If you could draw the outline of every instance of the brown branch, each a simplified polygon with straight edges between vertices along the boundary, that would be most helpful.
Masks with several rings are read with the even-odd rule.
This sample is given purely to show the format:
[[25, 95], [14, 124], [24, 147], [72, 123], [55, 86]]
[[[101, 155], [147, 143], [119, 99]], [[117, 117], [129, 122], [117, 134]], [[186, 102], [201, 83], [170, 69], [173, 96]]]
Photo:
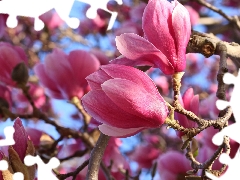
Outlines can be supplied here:
[[104, 153], [106, 147], [110, 138], [110, 137], [101, 133], [101, 134], [97, 142], [95, 147], [93, 149], [91, 153], [88, 169], [87, 175], [86, 178], [88, 180], [97, 180], [98, 178], [99, 167], [102, 160], [102, 157]]
[[83, 130], [84, 130], [86, 131], [91, 118], [89, 114], [85, 111], [81, 103], [81, 102], [78, 97], [74, 96], [71, 100], [70, 102], [74, 105], [75, 105], [75, 106], [82, 115], [83, 117], [84, 125]]
[[106, 166], [102, 161], [100, 165], [102, 170], [103, 170], [106, 180], [115, 180], [112, 176], [108, 167], [106, 167]]
[[8, 109], [4, 107], [1, 107], [2, 112], [3, 110], [4, 115], [11, 118], [12, 120], [17, 118], [17, 117], [29, 119], [30, 118], [37, 118], [43, 120], [45, 123], [53, 125], [61, 136], [64, 137], [69, 138], [71, 137], [76, 138], [80, 138], [88, 147], [93, 148], [95, 145], [95, 143], [92, 137], [86, 132], [82, 133], [78, 131], [58, 125], [56, 122], [48, 118], [48, 116], [40, 111], [39, 109], [35, 107], [34, 103], [28, 91], [28, 89], [27, 87], [23, 87], [24, 93], [27, 98], [31, 104], [34, 110], [32, 114], [28, 115], [24, 115], [16, 114], [13, 113]]
[[57, 177], [59, 180], [63, 180], [69, 177], [73, 176], [73, 180], [76, 179], [77, 176], [79, 172], [85, 168], [88, 164], [89, 163], [89, 159], [88, 159], [80, 165], [75, 171], [65, 174], [57, 174], [56, 172], [54, 173], [58, 175], [57, 176]]
[[209, 57], [213, 55], [219, 55], [219, 51], [217, 49], [218, 44], [224, 44], [226, 47], [226, 57], [231, 59], [238, 68], [240, 68], [240, 45], [236, 43], [232, 42], [231, 43], [227, 42], [221, 40], [215, 36], [211, 34], [201, 33], [196, 31], [192, 31], [192, 32], [187, 48], [186, 53], [199, 53], [205, 56], [205, 57]]
[[70, 159], [76, 157], [81, 157], [87, 153], [88, 151], [88, 149], [84, 149], [86, 150], [80, 150], [75, 152], [71, 155], [64, 158], [59, 158], [60, 162], [62, 162]]
[[238, 17], [235, 16], [231, 17], [233, 16], [229, 16], [226, 14], [220, 9], [219, 9], [211, 4], [207, 2], [204, 0], [196, 0], [194, 1], [204, 6], [213, 11], [217, 13], [223, 17], [231, 23], [235, 25], [239, 31], [240, 29], [240, 23]]

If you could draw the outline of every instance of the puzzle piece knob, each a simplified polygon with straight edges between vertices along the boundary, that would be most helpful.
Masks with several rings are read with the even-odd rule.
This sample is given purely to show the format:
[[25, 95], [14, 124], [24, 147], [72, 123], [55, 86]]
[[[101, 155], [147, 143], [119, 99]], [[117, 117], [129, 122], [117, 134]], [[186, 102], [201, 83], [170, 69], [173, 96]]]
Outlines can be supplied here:
[[3, 171], [7, 170], [8, 168], [8, 164], [6, 160], [0, 160], [0, 170]]

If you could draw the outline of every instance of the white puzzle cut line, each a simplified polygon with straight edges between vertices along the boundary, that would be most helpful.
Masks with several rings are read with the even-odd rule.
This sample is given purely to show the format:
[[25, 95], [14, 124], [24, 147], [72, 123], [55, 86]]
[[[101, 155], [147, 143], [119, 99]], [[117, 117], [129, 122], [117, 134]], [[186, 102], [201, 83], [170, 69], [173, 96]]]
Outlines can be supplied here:
[[4, 171], [8, 169], [8, 162], [5, 160], [0, 160], [0, 171]]
[[[93, 19], [96, 18], [97, 14], [97, 10], [100, 9], [101, 9], [111, 14], [111, 18], [110, 18], [107, 30], [113, 29], [112, 28], [114, 23], [116, 19], [118, 14], [117, 12], [113, 12], [108, 9], [107, 6], [107, 5], [110, 0], [96, 0], [98, 1], [94, 0], [76, 0], [82, 2], [83, 2], [90, 5], [91, 7], [87, 10], [86, 15], [89, 19]], [[114, 0], [120, 5], [124, 4], [123, 3], [122, 0]]]
[[5, 146], [14, 145], [15, 143], [15, 142], [13, 138], [13, 133], [14, 135], [15, 130], [12, 126], [8, 126], [4, 128], [4, 131], [5, 139], [1, 139], [0, 142], [0, 148], [1, 146]]
[[24, 180], [24, 175], [20, 172], [16, 172], [15, 174], [14, 172], [13, 179], [14, 180]]
[[[8, 126], [4, 128], [4, 131], [5, 139], [1, 139], [0, 142], [0, 148], [1, 146], [5, 146], [14, 145], [15, 143], [15, 142], [13, 138], [13, 135], [15, 131], [13, 127], [12, 126]], [[8, 164], [6, 160], [0, 160], [0, 170], [3, 171], [8, 169]]]
[[228, 136], [235, 141], [239, 143], [240, 143], [240, 138], [239, 134], [240, 126], [240, 113], [238, 104], [240, 100], [240, 93], [239, 95], [240, 89], [240, 74], [239, 72], [237, 77], [229, 73], [226, 73], [223, 79], [225, 84], [234, 84], [234, 88], [232, 92], [230, 101], [217, 100], [216, 104], [217, 108], [221, 110], [227, 107], [227, 106], [231, 106], [236, 122], [223, 129], [222, 131], [214, 135], [212, 140], [214, 144], [219, 145], [221, 145], [223, 141], [223, 137], [226, 136]]
[[[76, 29], [80, 23], [79, 19], [73, 17], [69, 17], [72, 8], [75, 0], [2, 0], [0, 3], [0, 14], [9, 14], [7, 21], [7, 27], [14, 28], [18, 25], [17, 16], [21, 16], [30, 17], [34, 18], [34, 30], [38, 31], [43, 29], [44, 25], [43, 21], [39, 19], [39, 16], [53, 9], [55, 9], [61, 19], [65, 21], [70, 28]], [[87, 12], [87, 17], [92, 19], [96, 17], [97, 9], [102, 9], [110, 13], [111, 16], [107, 31], [111, 29], [117, 17], [118, 12], [113, 12], [107, 9], [107, 4], [110, 0], [76, 0], [78, 1], [90, 4], [90, 8]], [[121, 6], [123, 0], [116, 0]]]
[[[239, 105], [240, 97], [240, 68], [237, 77], [229, 73], [225, 74], [223, 79], [225, 84], [234, 84], [234, 88], [229, 103], [228, 101], [218, 100], [216, 103], [217, 108], [221, 110], [225, 109], [227, 106], [231, 106], [233, 113], [236, 122], [226, 127], [221, 131], [217, 133], [213, 136], [212, 141], [215, 144], [219, 146], [223, 143], [224, 136], [228, 136], [229, 137], [240, 144], [240, 134], [239, 136], [240, 128], [240, 113], [238, 103]], [[228, 180], [233, 178], [234, 176], [234, 179], [240, 179], [239, 164], [240, 166], [240, 147], [232, 160], [226, 153], [221, 154], [220, 158], [219, 159], [221, 163], [229, 165], [228, 166], [227, 170], [222, 176], [218, 177], [217, 177], [210, 173], [206, 171], [206, 175], [213, 180]]]
[[4, 0], [0, 1], [0, 13], [6, 14], [10, 14], [7, 20], [7, 26], [11, 28], [12, 28], [16, 27], [18, 22], [16, 17], [19, 16], [31, 17], [35, 19], [34, 24], [35, 31], [36, 30], [40, 30], [44, 27], [44, 23], [39, 19], [39, 16], [54, 8], [58, 14], [61, 18], [63, 20], [72, 28], [77, 28], [76, 25], [79, 25], [79, 20], [76, 18], [70, 18], [69, 15], [74, 2], [74, 0]]
[[[14, 138], [13, 140], [13, 135], [15, 131], [14, 127], [10, 126], [8, 126], [4, 128], [4, 131], [5, 139], [1, 139], [0, 142], [0, 147], [3, 146], [7, 146], [14, 145], [15, 143]], [[5, 160], [0, 160], [0, 171], [4, 171], [8, 169], [8, 162]], [[20, 172], [18, 172], [13, 175], [13, 180], [24, 180], [24, 177], [22, 173]]]
[[233, 179], [233, 178], [237, 180], [238, 179], [240, 179], [239, 167], [240, 163], [240, 150], [239, 148], [234, 158], [232, 160], [228, 155], [224, 153], [220, 156], [219, 160], [222, 164], [226, 164], [228, 165], [228, 169], [227, 170], [222, 176], [218, 177], [217, 177], [210, 173], [206, 171], [206, 176], [212, 179], [213, 180], [226, 180]]
[[47, 165], [42, 160], [38, 155], [36, 156], [27, 155], [24, 159], [24, 162], [26, 166], [31, 166], [35, 164], [37, 164], [38, 168], [38, 180], [44, 180], [49, 179], [54, 180], [58, 180], [58, 178], [53, 174], [52, 169], [56, 168], [60, 165], [60, 161], [56, 158], [55, 157], [51, 158]]

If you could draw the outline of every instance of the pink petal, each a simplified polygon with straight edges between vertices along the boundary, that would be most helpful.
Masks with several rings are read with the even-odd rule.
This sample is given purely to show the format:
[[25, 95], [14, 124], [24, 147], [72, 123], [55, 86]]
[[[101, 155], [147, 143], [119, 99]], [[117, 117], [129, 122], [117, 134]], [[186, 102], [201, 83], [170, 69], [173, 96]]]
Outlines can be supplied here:
[[27, 146], [28, 136], [24, 128], [20, 119], [21, 118], [17, 118], [14, 123], [14, 126], [13, 126], [15, 130], [13, 137], [15, 141], [15, 144], [13, 145], [13, 149], [17, 152], [19, 156], [22, 161], [22, 163], [24, 159], [26, 154]]
[[110, 61], [109, 57], [107, 57], [105, 53], [99, 49], [91, 49], [90, 52], [91, 53], [96, 56], [102, 66], [103, 65], [109, 64], [109, 59]]
[[190, 110], [190, 104], [192, 99], [194, 95], [193, 90], [192, 88], [188, 88], [187, 91], [186, 90], [183, 96], [183, 99], [184, 107], [186, 110]]
[[87, 112], [96, 120], [108, 125], [120, 128], [135, 128], [146, 127], [149, 123], [145, 122], [147, 121], [141, 117], [135, 116], [126, 112], [120, 108], [114, 103], [110, 99], [102, 90], [95, 90], [91, 91], [87, 94], [83, 96], [82, 101], [84, 107]]
[[113, 60], [110, 61], [110, 64], [115, 64], [129, 66], [135, 67], [136, 66], [154, 66], [154, 64], [150, 62], [145, 60], [144, 58], [140, 58], [136, 60], [132, 60], [124, 57], [120, 58], [117, 58]]
[[190, 37], [191, 31], [191, 26], [190, 17], [188, 12], [186, 8], [177, 1], [175, 0], [176, 7], [174, 8], [172, 16], [172, 25], [174, 33], [175, 40], [177, 52], [177, 61], [175, 61], [175, 65], [176, 71], [180, 72], [184, 70], [186, 65], [186, 48]]
[[103, 90], [110, 99], [120, 108], [129, 113], [142, 118], [146, 121], [144, 125], [144, 127], [157, 127], [163, 124], [167, 116], [168, 112], [165, 102], [161, 96], [157, 97], [153, 94], [152, 93], [147, 91], [140, 85], [131, 81], [123, 79], [111, 79], [102, 84], [102, 88]]
[[199, 113], [199, 95], [194, 95], [194, 96], [191, 101], [190, 107], [190, 111], [191, 111], [197, 115], [198, 117]]
[[170, 74], [174, 73], [174, 70], [172, 65], [164, 54], [155, 47], [155, 46], [145, 39], [135, 34], [131, 33], [127, 33], [116, 37], [116, 43], [117, 47], [121, 54], [122, 54], [128, 58], [131, 59], [135, 60], [140, 58], [150, 62], [151, 63], [152, 63], [157, 67], [161, 69], [165, 74]]
[[59, 49], [55, 49], [52, 54], [47, 55], [47, 56], [44, 63], [44, 67], [47, 74], [50, 79], [56, 83], [54, 83], [59, 89], [63, 89], [63, 91], [67, 92], [71, 91], [71, 86], [72, 84], [70, 78], [71, 80], [74, 76], [72, 72], [71, 67], [67, 59], [67, 56]]
[[110, 65], [102, 66], [101, 65], [101, 69], [105, 71], [110, 77], [115, 78], [125, 79], [135, 83], [139, 85], [140, 86], [144, 87], [145, 90], [150, 93], [155, 97], [161, 99], [161, 97], [154, 83], [150, 77], [145, 73], [135, 68], [122, 65], [108, 64]]
[[144, 129], [144, 127], [136, 128], [127, 128], [129, 129], [118, 128], [104, 124], [100, 125], [99, 126], [99, 130], [104, 134], [110, 136], [122, 138], [128, 137], [132, 136], [136, 134]]
[[34, 146], [38, 146], [40, 145], [40, 141], [41, 137], [43, 134], [43, 132], [37, 129], [31, 128], [26, 128], [26, 131], [29, 136], [31, 141], [33, 142]]
[[98, 71], [94, 73], [89, 75], [86, 79], [92, 90], [102, 89], [101, 88], [101, 84], [108, 80], [112, 78], [113, 77], [110, 77], [107, 73], [102, 70], [98, 70]]
[[74, 79], [76, 79], [76, 82], [74, 82], [80, 86], [86, 86], [87, 84], [87, 82], [85, 78], [92, 73], [99, 69], [100, 64], [97, 58], [93, 55], [88, 52], [81, 50], [74, 50], [76, 51], [71, 51], [68, 58], [71, 68], [72, 71], [74, 75]]
[[36, 74], [39, 78], [42, 85], [43, 83], [43, 86], [47, 88], [47, 91], [50, 96], [54, 98], [61, 99], [62, 97], [61, 93], [57, 88], [55, 85], [55, 83], [51, 80], [53, 79], [50, 79], [46, 73], [45, 69], [44, 68], [44, 64], [37, 64], [34, 68], [35, 75]]
[[[161, 155], [158, 161], [158, 168], [160, 175], [162, 171], [163, 172], [169, 172], [169, 174], [175, 175], [176, 178], [177, 176], [177, 175], [181, 173], [182, 174], [191, 169], [190, 163], [189, 162], [183, 154], [177, 151], [169, 151], [166, 153]], [[169, 159], [170, 158], [173, 160], [169, 161]]]
[[168, 58], [171, 63], [175, 62], [177, 60], [176, 53], [175, 41], [174, 40], [173, 34], [172, 17], [173, 5], [166, 0], [150, 0], [148, 4], [144, 11], [143, 18], [143, 28], [146, 38], [157, 48]]

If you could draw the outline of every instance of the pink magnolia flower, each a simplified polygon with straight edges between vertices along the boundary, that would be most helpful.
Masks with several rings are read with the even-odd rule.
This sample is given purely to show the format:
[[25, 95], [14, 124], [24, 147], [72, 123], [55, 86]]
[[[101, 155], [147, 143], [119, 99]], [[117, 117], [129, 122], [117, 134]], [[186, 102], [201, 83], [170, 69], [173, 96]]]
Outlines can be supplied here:
[[[197, 156], [197, 160], [201, 163], [203, 163], [211, 158], [217, 149], [218, 148], [213, 149], [206, 144], [203, 143], [203, 145], [200, 149], [199, 147], [199, 155]], [[218, 159], [214, 162], [213, 167], [214, 170], [219, 170], [222, 166], [222, 165], [219, 161], [219, 159]], [[201, 172], [200, 170], [199, 174]]]
[[[190, 88], [184, 93], [183, 97], [181, 97], [179, 98], [180, 102], [181, 105], [187, 110], [192, 112], [198, 116], [199, 112], [199, 97], [198, 95], [194, 95], [193, 90], [194, 89]], [[196, 126], [196, 124], [195, 122], [190, 120], [185, 116], [179, 113], [175, 113], [175, 116], [178, 121], [179, 121], [180, 125], [181, 125], [186, 128], [191, 128]], [[178, 131], [177, 133], [179, 137], [183, 136], [184, 135], [183, 133]]]
[[101, 33], [105, 33], [107, 28], [107, 24], [105, 20], [103, 19], [97, 14], [96, 18], [92, 19], [86, 19], [82, 20], [80, 24], [78, 29], [80, 34], [85, 36], [86, 35], [90, 33], [96, 33], [100, 32]]
[[131, 153], [128, 157], [132, 160], [138, 163], [138, 168], [140, 169], [145, 168], [150, 169], [152, 167], [153, 163], [158, 157], [161, 153], [160, 149], [157, 148], [153, 146], [153, 144], [146, 142], [148, 143], [138, 145]]
[[[199, 138], [199, 140], [203, 145], [212, 150], [213, 153], [216, 149], [217, 151], [218, 145], [217, 147], [214, 143], [213, 145], [212, 139], [215, 134], [219, 132], [218, 129], [214, 129], [215, 128], [211, 127], [208, 128], [201, 133], [201, 138]], [[230, 156], [232, 159], [235, 155], [235, 154], [239, 147], [239, 145], [235, 140], [234, 142], [231, 138], [230, 140], [230, 148], [231, 146]], [[210, 158], [210, 155], [209, 156]]]
[[109, 64], [110, 65], [101, 66], [101, 70], [97, 71], [86, 78], [92, 90], [82, 98], [83, 105], [88, 113], [97, 120], [104, 123], [98, 127], [103, 133], [110, 136], [125, 137], [133, 135], [146, 128], [155, 128], [160, 126], [164, 123], [168, 113], [168, 109], [163, 98], [158, 92], [152, 80], [143, 72], [132, 67], [124, 66], [123, 65]]
[[104, 52], [99, 49], [93, 48], [95, 49], [91, 49], [90, 52], [91, 53], [97, 57], [101, 65], [105, 65], [108, 64], [110, 59], [109, 58]]
[[204, 117], [215, 119], [218, 117], [219, 112], [220, 112], [216, 106], [216, 101], [219, 99], [217, 98], [215, 93], [213, 93], [210, 95], [200, 103], [200, 114], [203, 118]]
[[122, 55], [131, 60], [138, 61], [142, 59], [149, 61], [147, 65], [152, 65], [156, 67], [161, 69], [165, 74], [170, 75], [184, 70], [186, 65], [186, 47], [188, 43], [190, 37], [191, 31], [191, 26], [189, 14], [186, 8], [177, 1], [176, 0], [170, 3], [166, 0], [150, 0], [144, 11], [143, 18], [143, 23], [142, 27], [144, 32], [144, 38], [132, 33], [127, 33], [116, 37], [116, 44], [118, 49]]
[[0, 82], [1, 84], [1, 82], [7, 85], [14, 86], [16, 85], [16, 81], [15, 83], [11, 78], [11, 74], [15, 66], [22, 62], [23, 62], [27, 65], [28, 60], [26, 55], [22, 48], [18, 47], [19, 46], [14, 46], [8, 43], [2, 42], [0, 42]]
[[16, 172], [20, 172], [23, 173], [24, 177], [26, 177], [26, 179], [34, 179], [35, 177], [36, 167], [35, 165], [31, 166], [26, 166], [24, 163], [24, 159], [26, 155], [35, 155], [35, 150], [31, 140], [30, 141], [20, 119], [18, 118], [17, 118], [14, 123], [14, 127], [15, 131], [13, 135], [13, 140], [14, 138], [15, 143], [13, 146], [9, 146], [8, 149], [8, 158], [0, 150], [0, 159], [4, 158], [8, 160], [9, 167], [8, 170], [4, 171], [0, 174], [0, 180], [1, 178], [1, 174], [4, 178], [2, 179], [12, 179], [12, 175]]
[[186, 174], [187, 171], [192, 169], [190, 165], [190, 163], [184, 155], [184, 154], [181, 153], [177, 151], [169, 151], [166, 153], [161, 155], [158, 160], [158, 172], [161, 178], [161, 180], [170, 180], [185, 179], [184, 176], [188, 174]]
[[119, 171], [119, 169], [127, 169], [129, 168], [128, 163], [127, 163], [125, 158], [124, 157], [121, 153], [119, 147], [121, 146], [122, 142], [120, 139], [113, 137], [111, 137], [109, 141], [103, 156], [103, 162], [107, 165], [105, 166], [110, 166], [112, 164], [111, 168], [111, 172], [115, 172], [115, 173]]
[[197, 11], [193, 8], [191, 6], [185, 5], [184, 7], [188, 10], [190, 17], [191, 24], [194, 25], [198, 24], [199, 19], [199, 15]]
[[154, 81], [156, 85], [160, 88], [161, 88], [161, 91], [159, 92], [163, 92], [161, 93], [167, 96], [169, 93], [169, 85], [168, 78], [165, 76], [159, 76], [155, 78]]
[[26, 131], [30, 139], [33, 143], [33, 146], [34, 144], [35, 148], [38, 148], [40, 146], [41, 142], [41, 138], [44, 134], [44, 132], [34, 128], [25, 128]]
[[85, 79], [87, 76], [95, 71], [99, 68], [100, 64], [98, 60], [95, 56], [88, 52], [81, 50], [77, 50], [71, 51], [69, 55], [67, 55], [59, 49], [55, 49], [52, 53], [47, 56], [44, 63], [37, 64], [34, 69], [42, 84], [46, 89], [47, 93], [52, 97], [58, 99], [70, 99], [75, 96], [80, 98], [84, 95], [84, 91], [87, 89], [88, 85], [87, 81]]
[[139, 21], [141, 22], [144, 11], [144, 10], [146, 7], [148, 5], [142, 2], [139, 3], [141, 4], [137, 4], [139, 5], [133, 7], [132, 9], [131, 7], [129, 14], [130, 12], [130, 17], [133, 22], [139, 22]]
[[24, 159], [26, 154], [27, 146], [28, 136], [24, 128], [20, 119], [21, 118], [17, 118], [15, 121], [14, 126], [13, 126], [15, 130], [13, 137], [15, 141], [15, 144], [13, 145], [13, 149], [17, 152], [19, 156], [22, 161], [22, 163]]
[[[33, 109], [31, 105], [24, 94], [23, 94], [22, 90], [18, 89], [17, 90], [13, 91], [15, 90], [12, 91], [12, 96], [15, 103], [15, 106], [16, 112], [23, 114], [26, 113], [32, 113]], [[35, 105], [37, 108], [41, 108], [45, 105], [46, 101], [46, 98], [44, 90], [41, 86], [38, 85], [33, 83], [29, 83], [29, 93], [31, 96]]]
[[64, 24], [64, 22], [56, 12], [57, 11], [49, 11], [45, 13], [39, 17], [45, 24], [50, 30], [52, 30], [58, 27], [59, 27]]

